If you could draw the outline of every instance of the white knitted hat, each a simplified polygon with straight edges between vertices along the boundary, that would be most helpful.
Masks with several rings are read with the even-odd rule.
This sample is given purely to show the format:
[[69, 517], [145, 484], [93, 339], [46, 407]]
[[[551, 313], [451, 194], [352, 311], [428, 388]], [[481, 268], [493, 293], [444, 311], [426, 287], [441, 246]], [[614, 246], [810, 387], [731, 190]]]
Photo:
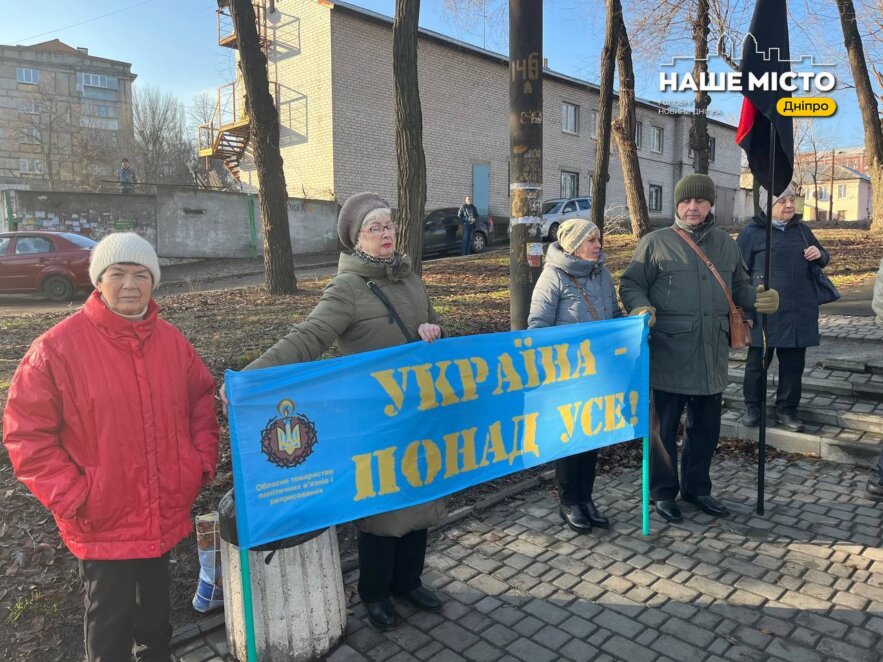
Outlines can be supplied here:
[[160, 269], [157, 255], [152, 245], [147, 240], [134, 233], [127, 232], [123, 233], [113, 233], [103, 238], [94, 248], [91, 253], [89, 273], [91, 282], [97, 287], [98, 281], [103, 272], [111, 265], [121, 263], [132, 263], [141, 265], [149, 269], [153, 277], [153, 289], [158, 288], [160, 281]]

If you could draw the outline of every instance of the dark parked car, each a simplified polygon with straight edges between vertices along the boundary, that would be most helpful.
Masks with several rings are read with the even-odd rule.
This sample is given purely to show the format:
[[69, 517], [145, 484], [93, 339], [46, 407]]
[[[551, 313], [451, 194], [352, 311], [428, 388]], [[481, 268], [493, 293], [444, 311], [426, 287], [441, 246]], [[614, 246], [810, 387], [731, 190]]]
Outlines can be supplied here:
[[[460, 252], [462, 240], [462, 227], [457, 216], [458, 206], [433, 210], [424, 218], [424, 254], [448, 252]], [[479, 216], [475, 224], [472, 240], [472, 253], [482, 253], [493, 240], [494, 234], [494, 222], [492, 216]]]
[[88, 290], [92, 288], [88, 272], [90, 252], [97, 243], [88, 237], [72, 233], [40, 231], [21, 231], [0, 234], [0, 293], [22, 293], [41, 292], [54, 301], [69, 300], [77, 290]]

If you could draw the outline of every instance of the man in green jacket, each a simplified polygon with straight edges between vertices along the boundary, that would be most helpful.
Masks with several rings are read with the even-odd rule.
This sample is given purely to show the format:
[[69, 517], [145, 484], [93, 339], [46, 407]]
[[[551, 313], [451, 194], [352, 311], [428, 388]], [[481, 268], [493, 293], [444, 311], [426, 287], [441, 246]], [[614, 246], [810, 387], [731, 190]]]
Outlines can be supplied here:
[[[719, 441], [722, 392], [727, 384], [729, 336], [728, 303], [722, 288], [699, 257], [674, 229], [683, 229], [713, 263], [727, 285], [737, 306], [771, 314], [779, 307], [776, 290], [753, 289], [736, 242], [727, 233], [715, 226], [711, 210], [715, 200], [715, 184], [708, 175], [694, 174], [682, 178], [674, 189], [675, 225], [655, 231], [642, 238], [621, 280], [620, 294], [623, 305], [632, 315], [649, 313], [652, 330], [650, 342], [650, 377], [655, 418], [651, 444], [651, 496], [660, 515], [671, 522], [683, 519], [675, 500], [677, 494], [708, 514], [721, 517], [730, 514], [727, 508], [711, 495], [710, 463]], [[687, 420], [679, 482], [677, 466], [677, 435], [681, 414], [686, 406]]]

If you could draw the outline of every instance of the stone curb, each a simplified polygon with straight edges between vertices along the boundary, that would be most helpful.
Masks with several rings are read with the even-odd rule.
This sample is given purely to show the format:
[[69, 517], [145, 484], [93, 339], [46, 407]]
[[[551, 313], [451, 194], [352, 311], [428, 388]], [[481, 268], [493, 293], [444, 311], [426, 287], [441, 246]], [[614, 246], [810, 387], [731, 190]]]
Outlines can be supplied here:
[[[803, 422], [839, 427], [844, 429], [879, 434], [883, 434], [883, 416], [876, 414], [845, 411], [839, 411], [831, 409], [812, 409], [802, 406], [799, 410], [799, 417]], [[729, 393], [725, 391], [723, 395], [724, 404], [727, 410], [735, 412], [741, 415], [745, 408], [741, 393]], [[772, 413], [775, 401], [775, 393], [769, 393], [767, 411]]]

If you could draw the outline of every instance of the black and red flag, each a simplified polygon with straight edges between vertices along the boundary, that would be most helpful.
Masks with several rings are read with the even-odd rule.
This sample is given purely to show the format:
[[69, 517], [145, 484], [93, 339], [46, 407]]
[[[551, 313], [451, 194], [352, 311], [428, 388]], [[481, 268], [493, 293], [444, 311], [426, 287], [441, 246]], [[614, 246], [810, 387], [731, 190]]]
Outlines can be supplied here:
[[[779, 76], [791, 69], [786, 0], [757, 0], [749, 32], [744, 42], [741, 63], [743, 104], [735, 141], [746, 153], [750, 170], [758, 182], [768, 189], [772, 180], [772, 193], [779, 194], [790, 184], [793, 174], [793, 126], [791, 118], [779, 115], [775, 105], [780, 98], [791, 96], [788, 92], [777, 89]], [[765, 73], [770, 80], [768, 89], [749, 89], [749, 73], [760, 79]], [[771, 174], [770, 141], [775, 140], [775, 169]]]

